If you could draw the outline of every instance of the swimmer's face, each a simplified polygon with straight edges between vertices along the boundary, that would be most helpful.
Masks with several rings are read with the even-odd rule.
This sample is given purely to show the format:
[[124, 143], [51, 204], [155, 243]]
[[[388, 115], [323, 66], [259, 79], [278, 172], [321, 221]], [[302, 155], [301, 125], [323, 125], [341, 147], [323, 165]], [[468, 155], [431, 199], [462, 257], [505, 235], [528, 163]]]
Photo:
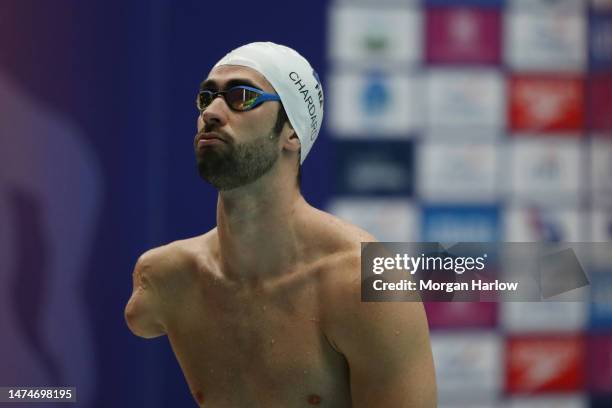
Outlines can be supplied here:
[[[193, 143], [200, 176], [220, 190], [230, 190], [251, 183], [269, 171], [277, 161], [280, 154], [279, 135], [273, 130], [279, 109], [279, 102], [265, 102], [250, 110], [241, 112], [230, 109], [222, 96], [217, 96], [199, 116], [197, 122], [197, 133]], [[229, 65], [214, 68], [201, 86], [201, 90], [222, 91], [238, 85], [244, 85], [259, 89], [268, 93], [275, 93], [274, 89], [264, 77], [256, 71], [246, 67]]]

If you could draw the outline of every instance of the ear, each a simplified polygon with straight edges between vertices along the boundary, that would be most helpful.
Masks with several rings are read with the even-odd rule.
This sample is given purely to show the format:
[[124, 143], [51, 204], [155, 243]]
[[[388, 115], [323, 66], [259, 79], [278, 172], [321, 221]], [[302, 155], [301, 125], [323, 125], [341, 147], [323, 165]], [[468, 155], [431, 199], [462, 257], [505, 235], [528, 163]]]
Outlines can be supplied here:
[[301, 147], [301, 143], [295, 131], [288, 121], [284, 125], [281, 133], [281, 137], [283, 141], [283, 149], [288, 151], [295, 152], [299, 152]]

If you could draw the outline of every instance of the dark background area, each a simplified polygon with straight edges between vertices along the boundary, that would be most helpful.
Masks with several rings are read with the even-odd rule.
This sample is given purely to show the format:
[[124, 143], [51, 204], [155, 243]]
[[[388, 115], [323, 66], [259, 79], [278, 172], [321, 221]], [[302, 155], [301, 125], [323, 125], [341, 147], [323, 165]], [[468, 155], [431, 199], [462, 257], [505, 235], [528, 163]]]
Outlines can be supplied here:
[[[215, 225], [216, 191], [201, 181], [196, 172], [192, 149], [197, 113], [194, 104], [196, 90], [214, 63], [233, 48], [252, 41], [271, 41], [286, 44], [300, 51], [319, 71], [324, 71], [324, 38], [325, 4], [317, 2], [298, 4], [291, 2], [239, 2], [230, 7], [224, 2], [185, 1], [135, 1], [125, 2], [2, 0], [0, 17], [0, 70], [24, 91], [54, 114], [72, 122], [92, 150], [102, 172], [104, 188], [93, 248], [83, 271], [86, 276], [82, 288], [95, 342], [93, 359], [98, 370], [94, 401], [96, 407], [138, 407], [193, 406], [192, 398], [166, 338], [147, 341], [131, 335], [123, 320], [123, 309], [131, 293], [131, 274], [134, 261], [146, 249], [175, 240], [201, 234]], [[306, 199], [317, 207], [324, 202], [328, 190], [327, 171], [328, 145], [324, 129], [303, 170], [302, 189]], [[76, 216], [66, 223], [80, 222]]]

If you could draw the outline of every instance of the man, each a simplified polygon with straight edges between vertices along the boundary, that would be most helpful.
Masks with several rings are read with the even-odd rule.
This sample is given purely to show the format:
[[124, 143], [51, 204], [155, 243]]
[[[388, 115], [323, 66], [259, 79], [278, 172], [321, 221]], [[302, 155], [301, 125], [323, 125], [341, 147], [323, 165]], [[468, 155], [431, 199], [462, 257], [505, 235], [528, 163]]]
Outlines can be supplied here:
[[136, 335], [149, 338], [167, 334], [196, 402], [203, 407], [411, 407], [435, 407], [435, 379], [425, 314], [421, 303], [361, 303], [360, 298], [360, 242], [375, 240], [367, 233], [309, 205], [299, 193], [298, 171], [319, 131], [323, 112], [323, 93], [317, 77], [308, 62], [292, 49], [271, 43], [250, 43], [231, 52], [212, 68], [198, 95], [199, 114], [194, 147], [200, 175], [219, 190], [216, 228], [203, 235], [150, 250], [139, 258], [133, 276], [134, 290], [125, 312], [128, 325]]

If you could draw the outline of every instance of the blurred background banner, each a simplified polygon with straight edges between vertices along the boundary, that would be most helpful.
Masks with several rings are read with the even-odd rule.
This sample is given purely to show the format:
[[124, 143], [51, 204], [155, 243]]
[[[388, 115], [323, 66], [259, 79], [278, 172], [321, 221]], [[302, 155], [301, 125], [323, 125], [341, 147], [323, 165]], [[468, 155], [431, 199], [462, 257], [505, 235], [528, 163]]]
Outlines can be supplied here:
[[[148, 248], [205, 232], [215, 225], [216, 192], [198, 178], [192, 149], [197, 113], [194, 103], [197, 88], [215, 62], [234, 47], [253, 41], [273, 41], [297, 48], [320, 73], [326, 92], [326, 116], [320, 137], [303, 168], [302, 192], [310, 203], [366, 228], [383, 241], [551, 241], [609, 242], [612, 237], [612, 0], [348, 0], [275, 3], [274, 8], [251, 1], [229, 6], [221, 2], [152, 0], [123, 2], [3, 0], [0, 15], [0, 354], [0, 386], [76, 386], [79, 407], [186, 407], [195, 405], [166, 338], [144, 340], [131, 335], [123, 320], [123, 309], [132, 291], [131, 272], [137, 257]], [[612, 263], [606, 255], [590, 273], [594, 303], [493, 304], [427, 304], [442, 407], [612, 407]]]
[[[442, 0], [385, 2], [363, 1], [336, 1], [329, 4], [327, 61], [329, 65], [327, 131], [332, 142], [333, 178], [352, 181], [335, 184], [327, 210], [368, 229], [383, 241], [393, 241], [402, 236], [413, 241], [609, 242], [612, 235], [612, 30], [612, 1], [566, 0], [517, 0], [495, 1]], [[612, 407], [611, 284], [612, 264], [606, 260], [592, 269], [593, 302], [497, 303], [427, 303], [441, 407]], [[403, 165], [395, 159], [410, 143], [414, 147]], [[398, 174], [415, 176], [412, 180], [395, 181]], [[388, 177], [376, 180], [383, 168]], [[398, 187], [380, 191], [393, 183]]]

